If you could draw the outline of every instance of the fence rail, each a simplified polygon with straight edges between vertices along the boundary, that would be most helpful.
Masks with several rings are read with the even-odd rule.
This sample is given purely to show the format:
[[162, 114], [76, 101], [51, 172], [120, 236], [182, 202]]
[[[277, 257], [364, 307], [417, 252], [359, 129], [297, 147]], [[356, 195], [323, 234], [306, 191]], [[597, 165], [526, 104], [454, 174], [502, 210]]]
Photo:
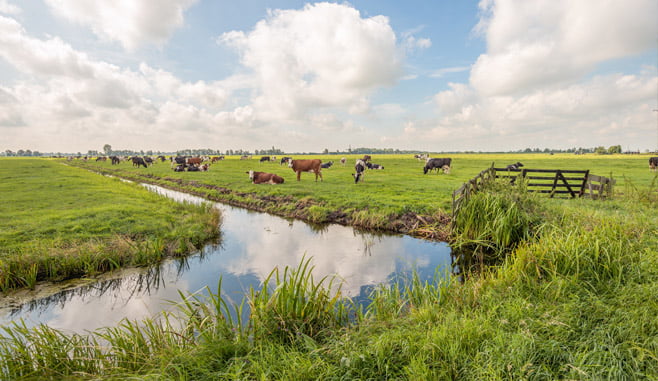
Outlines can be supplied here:
[[525, 181], [525, 185], [528, 192], [533, 192], [549, 194], [551, 198], [558, 194], [573, 198], [580, 197], [589, 197], [593, 199], [599, 199], [611, 196], [616, 180], [609, 178], [590, 174], [588, 170], [533, 169], [518, 169], [496, 168], [493, 163], [491, 167], [484, 170], [453, 192], [452, 197], [452, 227], [454, 228], [455, 219], [464, 201], [486, 184], [497, 179], [509, 179], [511, 185], [520, 180]]

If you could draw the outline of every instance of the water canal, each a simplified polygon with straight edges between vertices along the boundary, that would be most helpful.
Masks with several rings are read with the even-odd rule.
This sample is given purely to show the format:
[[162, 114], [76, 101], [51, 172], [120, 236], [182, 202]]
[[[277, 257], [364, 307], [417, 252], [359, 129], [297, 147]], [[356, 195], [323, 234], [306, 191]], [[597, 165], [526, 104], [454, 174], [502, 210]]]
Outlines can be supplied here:
[[[378, 284], [393, 282], [410, 275], [414, 268], [422, 279], [431, 280], [437, 274], [448, 274], [451, 270], [450, 248], [446, 243], [426, 241], [408, 236], [365, 232], [339, 225], [312, 226], [303, 222], [219, 204], [214, 205], [222, 211], [221, 241], [209, 244], [200, 251], [183, 259], [172, 259], [150, 268], [126, 269], [107, 274], [95, 281], [79, 286], [71, 285], [59, 291], [37, 297], [33, 295], [27, 302], [0, 303], [0, 326], [22, 318], [28, 326], [44, 323], [54, 328], [80, 333], [106, 326], [115, 326], [122, 318], [141, 319], [173, 308], [172, 303], [180, 300], [179, 290], [185, 294], [201, 291], [207, 286], [214, 292], [221, 276], [222, 294], [238, 304], [251, 286], [259, 288], [265, 277], [276, 267], [297, 266], [304, 256], [312, 258], [315, 279], [336, 274], [344, 281], [342, 288], [343, 294], [362, 304], [367, 304], [369, 291]], [[182, 202], [199, 203], [208, 201], [201, 198], [151, 185], [144, 185], [153, 191]]]

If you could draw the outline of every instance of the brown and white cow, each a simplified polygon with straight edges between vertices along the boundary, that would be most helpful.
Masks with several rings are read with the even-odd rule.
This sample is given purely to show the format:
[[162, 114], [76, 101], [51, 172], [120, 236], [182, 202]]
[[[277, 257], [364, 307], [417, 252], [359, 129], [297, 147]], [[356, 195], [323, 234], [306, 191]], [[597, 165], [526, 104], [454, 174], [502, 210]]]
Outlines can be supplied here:
[[276, 174], [271, 173], [259, 172], [251, 170], [248, 171], [249, 177], [253, 184], [280, 184], [284, 183], [284, 179]]
[[199, 157], [190, 157], [186, 159], [186, 164], [189, 165], [200, 166], [203, 161], [203, 159]]
[[319, 159], [303, 159], [299, 160], [290, 160], [288, 165], [297, 175], [297, 181], [300, 181], [300, 177], [302, 172], [311, 172], [315, 173], [315, 179], [316, 183], [319, 175], [322, 182], [323, 180], [321, 172], [321, 167], [322, 161]]
[[344, 166], [345, 166], [346, 162], [346, 158], [344, 157], [343, 156], [340, 160], [341, 165]]

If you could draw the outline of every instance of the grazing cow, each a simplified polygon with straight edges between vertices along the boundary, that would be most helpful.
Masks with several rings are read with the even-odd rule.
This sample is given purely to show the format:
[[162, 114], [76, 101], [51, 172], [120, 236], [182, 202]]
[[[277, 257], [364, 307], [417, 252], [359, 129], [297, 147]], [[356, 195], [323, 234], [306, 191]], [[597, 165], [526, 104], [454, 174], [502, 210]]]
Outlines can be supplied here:
[[649, 166], [652, 172], [656, 172], [656, 170], [658, 166], [658, 157], [651, 157], [649, 160]]
[[443, 170], [445, 174], [449, 174], [451, 163], [451, 158], [432, 158], [427, 161], [425, 165], [423, 170], [425, 175], [429, 171], [434, 170], [432, 169], [437, 169], [437, 174], [439, 169]]
[[361, 160], [365, 162], [367, 162], [371, 160], [371, 156], [369, 155], [364, 155], [362, 159]]
[[249, 177], [253, 184], [280, 184], [284, 183], [284, 179], [277, 175], [272, 173], [258, 172], [251, 170], [248, 171]]
[[311, 172], [315, 173], [315, 179], [316, 183], [319, 176], [322, 182], [323, 180], [321, 172], [321, 165], [322, 161], [319, 159], [304, 159], [302, 160], [290, 160], [288, 165], [297, 175], [297, 181], [300, 181], [300, 177], [302, 172]]
[[344, 166], [345, 166], [346, 162], [346, 158], [344, 157], [343, 156], [340, 160], [341, 165]]
[[187, 157], [185, 156], [177, 156], [175, 157], [171, 157], [170, 159], [172, 168], [176, 166], [183, 165], [185, 166]]
[[120, 162], [120, 158], [117, 156], [110, 156], [111, 162], [112, 165], [119, 164]]
[[323, 169], [329, 168], [333, 165], [333, 161], [329, 161], [329, 162], [321, 164], [321, 168], [325, 168]]
[[106, 161], [107, 159], [108, 158], [103, 156], [101, 157], [97, 157], [96, 162], [101, 161]]
[[148, 165], [152, 165], [153, 163], [153, 159], [151, 157], [145, 156], [143, 158], [146, 164]]
[[385, 167], [381, 165], [368, 162], [366, 165], [368, 168], [369, 169], [374, 169], [383, 170], [384, 168]]
[[161, 162], [165, 162], [166, 160], [165, 156], [161, 155], [160, 155], [158, 156], [157, 156], [156, 160], [160, 160]]
[[147, 167], [147, 165], [143, 158], [135, 156], [136, 157], [132, 157], [132, 163], [135, 168], [135, 165], [138, 169], [142, 164], [146, 169]]
[[355, 172], [357, 173], [352, 174], [352, 175], [355, 180], [355, 184], [359, 182], [359, 180], [364, 181], [363, 179], [365, 171], [366, 167], [367, 169], [366, 163], [362, 159], [358, 159], [356, 162], [355, 167]]
[[203, 159], [199, 157], [189, 157], [191, 158], [187, 158], [186, 163], [189, 166], [200, 166], [203, 161]]
[[430, 156], [426, 153], [422, 154], [415, 154], [414, 157], [416, 159], [419, 161], [424, 160], [426, 161], [429, 157]]
[[267, 162], [265, 161], [269, 162], [271, 158], [268, 156], [264, 156], [260, 158], [260, 163]]
[[282, 157], [280, 161], [280, 165], [287, 164], [288, 164], [289, 161], [292, 160], [292, 157]]
[[516, 170], [523, 166], [523, 164], [519, 162], [516, 162], [518, 163], [507, 165], [506, 168], [508, 170]]

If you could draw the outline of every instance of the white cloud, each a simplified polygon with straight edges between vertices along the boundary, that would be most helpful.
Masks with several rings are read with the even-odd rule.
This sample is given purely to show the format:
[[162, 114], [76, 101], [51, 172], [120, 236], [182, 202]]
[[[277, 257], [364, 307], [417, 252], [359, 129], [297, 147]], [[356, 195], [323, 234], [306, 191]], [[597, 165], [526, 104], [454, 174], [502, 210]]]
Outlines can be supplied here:
[[430, 77], [435, 78], [440, 78], [445, 76], [445, 75], [453, 73], [457, 73], [467, 71], [470, 69], [470, 66], [461, 66], [457, 67], [452, 67], [439, 69], [430, 74]]
[[346, 107], [351, 113], [360, 113], [368, 110], [368, 96], [377, 88], [394, 84], [401, 75], [402, 53], [396, 45], [396, 37], [386, 17], [380, 16], [363, 19], [357, 10], [347, 5], [320, 3], [311, 5], [307, 4], [302, 10], [276, 10], [271, 12], [268, 18], [257, 23], [254, 29], [248, 33], [238, 31], [226, 32], [217, 41], [240, 51], [243, 64], [255, 73], [257, 84], [257, 94], [253, 100], [254, 109], [259, 119], [268, 121], [298, 119], [303, 118], [310, 110], [329, 107]]
[[142, 45], [148, 43], [161, 44], [167, 40], [174, 30], [182, 26], [184, 22], [183, 12], [196, 2], [196, 0], [169, 0], [147, 1], [121, 0], [45, 0], [55, 13], [64, 18], [91, 28], [93, 32], [101, 38], [113, 41], [119, 41], [127, 50], [133, 50]]
[[613, 0], [589, 0], [585, 1], [555, 0], [524, 1], [520, 0], [490, 0], [479, 3], [485, 15], [477, 29], [484, 32], [487, 42], [487, 53], [480, 56], [474, 65], [471, 74], [471, 83], [481, 94], [500, 95], [525, 92], [538, 86], [567, 83], [579, 79], [592, 70], [601, 62], [640, 53], [654, 47], [658, 28], [656, 17], [658, 13], [658, 2], [651, 0], [631, 0], [622, 2]]
[[21, 9], [17, 6], [10, 3], [6, 0], [0, 0], [0, 14], [5, 14], [14, 15], [18, 14], [22, 12]]

